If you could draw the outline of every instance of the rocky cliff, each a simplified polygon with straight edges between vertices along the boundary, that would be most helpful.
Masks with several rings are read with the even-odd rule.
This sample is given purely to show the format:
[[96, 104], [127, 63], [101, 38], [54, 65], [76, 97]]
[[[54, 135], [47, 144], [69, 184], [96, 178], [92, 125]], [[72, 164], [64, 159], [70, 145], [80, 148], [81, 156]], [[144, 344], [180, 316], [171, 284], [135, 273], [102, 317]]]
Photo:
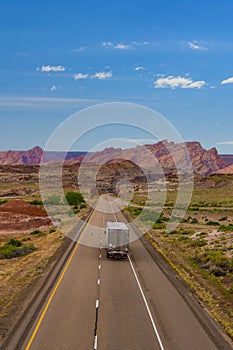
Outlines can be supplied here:
[[[123, 149], [106, 148], [105, 150], [87, 155], [85, 159], [89, 162], [101, 164], [119, 162], [119, 160], [129, 160], [141, 167], [149, 168], [158, 166], [159, 164], [165, 173], [174, 172], [179, 168], [185, 171], [185, 168], [189, 166], [188, 157], [188, 153], [193, 167], [194, 173], [204, 176], [206, 176], [226, 167], [227, 165], [225, 161], [219, 156], [216, 149], [212, 148], [209, 150], [204, 149], [199, 142], [175, 143], [164, 140], [155, 144], [142, 146], [138, 146], [134, 148], [121, 150]], [[67, 164], [80, 164], [83, 160], [83, 158], [75, 158], [68, 161]], [[185, 152], [185, 145], [187, 150]]]

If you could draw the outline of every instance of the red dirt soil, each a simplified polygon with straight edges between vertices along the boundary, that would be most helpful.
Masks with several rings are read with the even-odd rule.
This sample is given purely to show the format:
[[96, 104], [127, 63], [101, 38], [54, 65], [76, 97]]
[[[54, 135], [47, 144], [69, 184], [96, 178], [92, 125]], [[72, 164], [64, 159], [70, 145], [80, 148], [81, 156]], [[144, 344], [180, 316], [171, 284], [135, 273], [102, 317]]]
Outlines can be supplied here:
[[51, 219], [45, 210], [29, 204], [22, 200], [12, 200], [0, 206], [0, 234], [1, 241], [6, 236], [7, 238], [10, 233], [14, 233], [18, 236], [39, 228], [42, 230], [45, 230], [53, 226]]
[[46, 211], [43, 209], [36, 207], [33, 205], [31, 205], [22, 200], [12, 200], [0, 206], [0, 212], [10, 212], [20, 214], [25, 214], [31, 216], [39, 216], [44, 217], [48, 216]]

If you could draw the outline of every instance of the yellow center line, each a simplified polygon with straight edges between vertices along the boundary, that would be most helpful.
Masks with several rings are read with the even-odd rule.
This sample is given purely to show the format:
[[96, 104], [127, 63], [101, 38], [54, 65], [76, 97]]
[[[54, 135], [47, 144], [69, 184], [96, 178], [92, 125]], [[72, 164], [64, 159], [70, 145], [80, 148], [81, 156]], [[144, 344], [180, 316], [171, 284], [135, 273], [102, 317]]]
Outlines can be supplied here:
[[49, 298], [40, 317], [35, 328], [27, 345], [25, 349], [25, 350], [29, 350], [36, 335], [42, 322], [49, 307], [63, 278], [75, 254], [78, 248], [87, 228], [88, 222], [90, 222], [95, 212], [95, 209], [94, 209], [84, 229], [83, 230], [81, 235], [77, 243], [76, 244], [74, 249], [65, 266], [60, 277], [59, 278]]

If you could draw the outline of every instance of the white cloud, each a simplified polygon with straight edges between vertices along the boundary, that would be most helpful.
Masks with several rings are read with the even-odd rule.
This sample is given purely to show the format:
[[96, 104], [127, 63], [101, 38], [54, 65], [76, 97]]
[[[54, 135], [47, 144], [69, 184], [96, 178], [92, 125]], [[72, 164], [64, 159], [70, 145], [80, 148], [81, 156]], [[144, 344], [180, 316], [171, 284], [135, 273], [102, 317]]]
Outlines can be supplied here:
[[226, 79], [221, 82], [222, 85], [227, 84], [232, 84], [233, 82], [233, 77], [229, 77], [231, 78]]
[[130, 44], [125, 44], [119, 43], [115, 45], [114, 48], [116, 49], [123, 50], [127, 50], [132, 48], [132, 45]]
[[45, 108], [49, 107], [53, 108], [59, 105], [59, 107], [65, 105], [63, 106], [67, 108], [67, 104], [72, 104], [76, 105], [80, 103], [89, 103], [104, 102], [103, 100], [93, 99], [88, 99], [70, 98], [66, 98], [44, 97], [36, 97], [14, 96], [0, 96], [0, 106], [6, 106], [11, 108], [18, 107], [38, 108], [38, 107], [42, 108], [45, 107]]
[[152, 44], [148, 41], [141, 42], [135, 41], [132, 42], [127, 44], [121, 43], [114, 43], [109, 41], [105, 41], [100, 44], [104, 47], [111, 47], [115, 49], [122, 50], [128, 50], [134, 48], [138, 46], [147, 46]]
[[74, 78], [75, 80], [79, 80], [86, 79], [88, 76], [88, 74], [78, 73], [76, 74], [74, 74]]
[[151, 45], [151, 42], [147, 41], [142, 42], [138, 41], [134, 41], [130, 44], [133, 46], [147, 46]]
[[109, 41], [106, 42], [105, 40], [102, 44], [102, 46], [107, 47], [113, 47], [114, 46], [112, 42], [107, 42]]
[[219, 142], [216, 144], [223, 145], [233, 145], [233, 141], [225, 141], [221, 142]]
[[76, 49], [71, 50], [74, 52], [81, 52], [85, 50], [87, 48], [84, 47], [80, 47]]
[[197, 41], [192, 41], [194, 42], [188, 42], [187, 45], [190, 49], [198, 51], [205, 51], [209, 49], [205, 47], [200, 45], [199, 44]]
[[140, 71], [145, 70], [147, 69], [142, 66], [138, 66], [133, 69], [136, 71]]
[[169, 88], [173, 89], [178, 88], [195, 88], [199, 89], [205, 85], [206, 85], [206, 82], [202, 80], [198, 81], [194, 81], [190, 78], [178, 76], [177, 77], [170, 75], [172, 76], [158, 78], [154, 83], [154, 87], [157, 88]]
[[91, 77], [96, 78], [102, 80], [104, 80], [112, 77], [113, 76], [111, 71], [107, 72], [97, 72]]
[[58, 86], [54, 85], [50, 88], [50, 91], [54, 91], [58, 90]]
[[62, 65], [56, 66], [51, 66], [49, 65], [45, 66], [43, 64], [41, 68], [37, 68], [37, 70], [41, 70], [41, 72], [60, 72], [65, 71], [65, 67], [61, 66]]

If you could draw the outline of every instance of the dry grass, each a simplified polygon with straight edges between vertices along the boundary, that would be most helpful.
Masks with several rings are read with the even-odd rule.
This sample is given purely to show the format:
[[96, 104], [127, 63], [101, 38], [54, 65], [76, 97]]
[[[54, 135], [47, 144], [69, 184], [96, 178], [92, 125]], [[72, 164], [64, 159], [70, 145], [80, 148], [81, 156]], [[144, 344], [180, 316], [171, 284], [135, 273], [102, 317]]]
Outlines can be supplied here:
[[166, 239], [161, 236], [157, 238], [155, 232], [149, 232], [146, 237], [151, 241], [153, 246], [165, 259], [183, 280], [204, 304], [205, 304], [212, 315], [223, 327], [228, 335], [233, 339], [233, 328], [232, 321], [233, 317], [232, 304], [232, 299], [227, 300], [222, 290], [218, 284], [216, 279], [210, 277], [203, 271], [189, 262], [186, 255], [179, 248], [173, 244], [169, 244]]
[[[223, 177], [213, 176], [195, 186], [190, 206], [186, 214], [184, 222], [180, 223], [174, 232], [169, 234], [165, 232], [165, 222], [156, 225], [146, 235], [155, 249], [161, 254], [183, 280], [191, 289], [206, 308], [225, 330], [228, 335], [233, 339], [233, 326], [232, 322], [233, 316], [233, 231], [230, 226], [233, 222], [233, 202], [232, 198], [233, 184], [233, 177]], [[167, 192], [166, 204], [163, 211], [163, 217], [170, 218], [177, 195], [177, 190]], [[145, 199], [145, 193], [139, 191], [134, 198], [134, 202], [132, 207], [126, 209], [127, 215], [132, 217], [137, 207], [142, 208], [141, 202]], [[215, 260], [209, 262], [204, 259], [209, 256], [214, 256]], [[227, 259], [227, 269], [224, 264]], [[147, 209], [153, 211], [153, 207]], [[218, 259], [223, 259], [219, 263]]]
[[32, 253], [22, 257], [16, 257], [18, 258], [0, 260], [0, 291], [1, 289], [0, 298], [0, 316], [3, 317], [8, 314], [17, 302], [18, 295], [42, 272], [48, 261], [54, 254], [57, 249], [61, 246], [63, 236], [57, 230], [56, 232], [50, 233], [40, 237], [33, 237], [28, 235], [31, 244], [32, 242], [37, 249]]

